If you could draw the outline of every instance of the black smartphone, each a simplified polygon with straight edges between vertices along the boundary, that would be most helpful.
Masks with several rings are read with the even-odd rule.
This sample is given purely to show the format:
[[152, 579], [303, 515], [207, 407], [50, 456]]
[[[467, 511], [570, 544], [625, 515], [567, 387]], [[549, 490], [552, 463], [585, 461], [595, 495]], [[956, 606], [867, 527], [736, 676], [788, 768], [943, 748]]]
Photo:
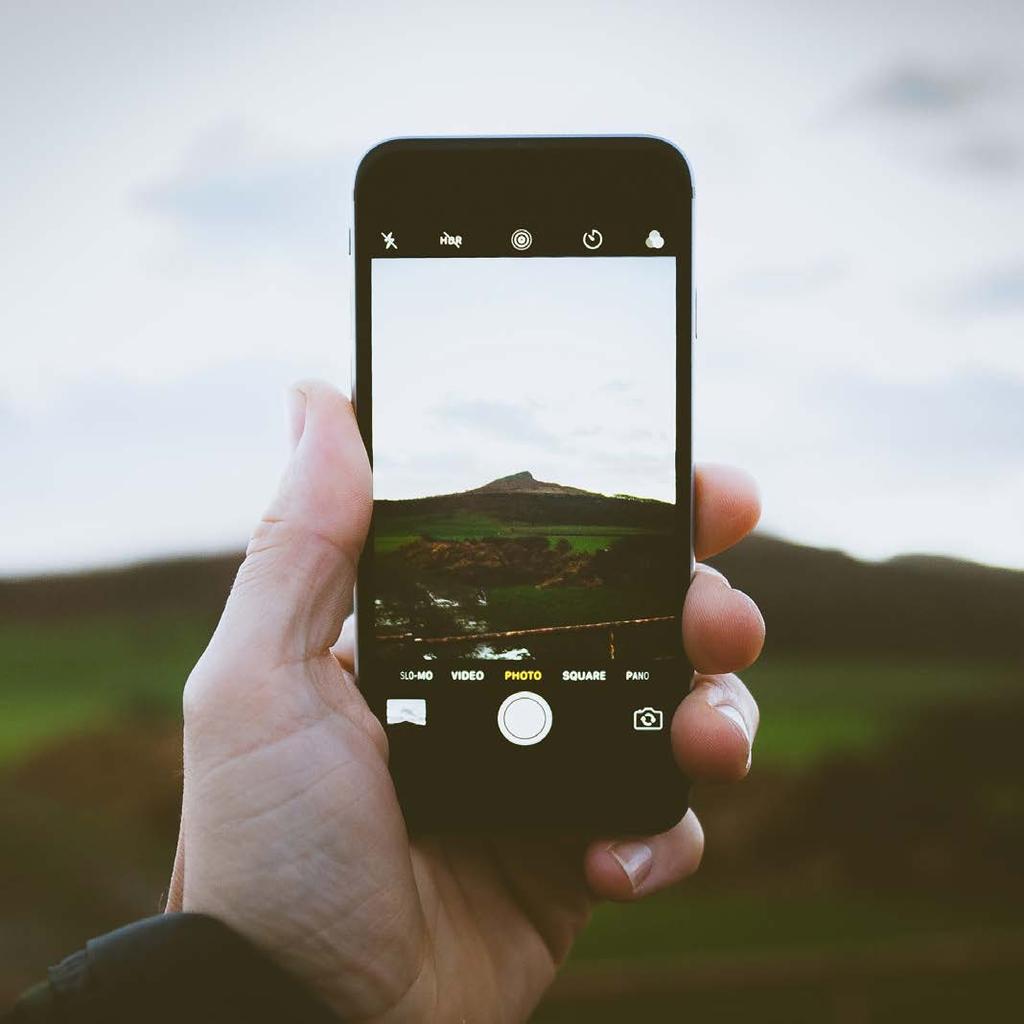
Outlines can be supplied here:
[[373, 467], [375, 512], [359, 570], [356, 599], [357, 670], [360, 688], [387, 731], [392, 776], [410, 829], [417, 831], [559, 829], [608, 833], [657, 831], [673, 825], [686, 810], [688, 792], [671, 753], [670, 719], [692, 678], [681, 641], [681, 609], [692, 570], [691, 374], [693, 186], [687, 161], [673, 145], [651, 136], [393, 139], [372, 149], [359, 164], [354, 191], [355, 338], [354, 398], [358, 421]]

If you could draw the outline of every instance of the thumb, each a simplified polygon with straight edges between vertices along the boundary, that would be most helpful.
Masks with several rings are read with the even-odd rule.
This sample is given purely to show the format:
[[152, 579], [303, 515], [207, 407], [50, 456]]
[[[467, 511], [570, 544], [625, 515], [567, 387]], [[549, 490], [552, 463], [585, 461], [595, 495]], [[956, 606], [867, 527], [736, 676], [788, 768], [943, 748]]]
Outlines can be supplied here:
[[292, 391], [292, 432], [294, 449], [276, 494], [253, 533], [216, 633], [216, 641], [247, 652], [273, 664], [304, 660], [326, 653], [339, 636], [344, 619], [350, 611], [357, 564], [369, 524], [372, 503], [370, 467], [350, 402], [334, 387], [319, 380], [297, 384]]

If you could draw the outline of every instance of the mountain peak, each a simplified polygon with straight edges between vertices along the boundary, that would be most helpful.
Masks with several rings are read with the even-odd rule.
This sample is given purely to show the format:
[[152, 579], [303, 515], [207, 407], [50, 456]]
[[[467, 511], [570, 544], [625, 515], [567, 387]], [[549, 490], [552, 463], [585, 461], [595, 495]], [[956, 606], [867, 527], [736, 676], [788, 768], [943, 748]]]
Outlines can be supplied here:
[[520, 492], [559, 494], [573, 494], [579, 495], [595, 493], [589, 491], [552, 482], [537, 480], [530, 471], [524, 470], [491, 481], [479, 487], [471, 489], [467, 493], [509, 493]]
[[488, 488], [498, 486], [516, 487], [521, 486], [527, 487], [539, 483], [530, 471], [526, 470], [495, 479], [484, 486]]

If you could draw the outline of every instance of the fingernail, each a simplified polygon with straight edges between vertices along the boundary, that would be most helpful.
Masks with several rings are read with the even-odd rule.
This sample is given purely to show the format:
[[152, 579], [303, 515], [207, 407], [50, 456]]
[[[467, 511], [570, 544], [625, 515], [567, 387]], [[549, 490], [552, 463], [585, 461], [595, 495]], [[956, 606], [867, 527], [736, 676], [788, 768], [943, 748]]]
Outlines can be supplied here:
[[614, 844], [609, 847], [609, 851], [619, 864], [629, 880], [633, 891], [637, 892], [642, 884], [649, 874], [653, 863], [653, 853], [650, 847], [645, 843], [637, 841], [628, 841]]
[[752, 758], [752, 741], [746, 721], [743, 715], [735, 706], [723, 703], [718, 705], [712, 704], [715, 710], [732, 722], [742, 735], [747, 745], [747, 762], [746, 767], [748, 771]]
[[299, 387], [292, 387], [288, 392], [289, 423], [291, 443], [293, 448], [297, 446], [304, 432], [307, 400], [306, 395]]

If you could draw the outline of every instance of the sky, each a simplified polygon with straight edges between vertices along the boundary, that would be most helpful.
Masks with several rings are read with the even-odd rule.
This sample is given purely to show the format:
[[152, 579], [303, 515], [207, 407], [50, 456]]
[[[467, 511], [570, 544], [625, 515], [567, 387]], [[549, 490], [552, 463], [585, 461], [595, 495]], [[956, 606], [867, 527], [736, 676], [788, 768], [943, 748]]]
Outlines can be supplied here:
[[469, 489], [517, 472], [530, 471], [538, 479], [608, 494], [624, 493], [672, 502], [675, 497], [675, 257], [625, 257], [374, 259], [372, 265], [374, 495], [380, 498], [415, 498]]
[[870, 558], [929, 551], [1024, 568], [1024, 5], [1015, 2], [545, 3], [66, 3], [13, 1], [0, 6], [0, 378], [0, 575], [50, 571], [241, 546], [274, 486], [286, 450], [285, 389], [293, 379], [320, 374], [348, 387], [350, 272], [345, 243], [353, 172], [360, 155], [379, 139], [403, 134], [643, 132], [668, 137], [685, 151], [695, 171], [698, 332], [694, 368], [696, 457], [747, 466], [761, 482], [766, 531]]

